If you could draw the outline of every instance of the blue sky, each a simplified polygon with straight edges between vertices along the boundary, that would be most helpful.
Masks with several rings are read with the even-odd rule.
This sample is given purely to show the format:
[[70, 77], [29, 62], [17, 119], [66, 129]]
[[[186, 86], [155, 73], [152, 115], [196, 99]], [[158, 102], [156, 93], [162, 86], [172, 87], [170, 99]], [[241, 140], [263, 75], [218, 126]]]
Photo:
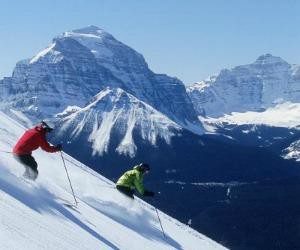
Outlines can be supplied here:
[[0, 77], [11, 75], [15, 63], [19, 60], [31, 57], [50, 43], [53, 37], [65, 31], [92, 25], [96, 25], [110, 33], [116, 38], [144, 55], [151, 69], [156, 72], [178, 77], [187, 84], [204, 79], [222, 69], [253, 62], [261, 54], [269, 53], [281, 57], [290, 63], [300, 64], [300, 1], [294, 0], [170, 0], [48, 0], [28, 0], [24, 1], [10, 0], [0, 0]]

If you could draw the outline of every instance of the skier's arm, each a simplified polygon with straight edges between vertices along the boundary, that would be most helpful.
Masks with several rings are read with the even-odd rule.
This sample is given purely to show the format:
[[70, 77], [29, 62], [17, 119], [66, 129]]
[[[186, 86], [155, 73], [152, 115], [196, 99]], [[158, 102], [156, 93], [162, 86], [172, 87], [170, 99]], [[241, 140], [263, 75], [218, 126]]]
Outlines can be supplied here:
[[59, 151], [59, 149], [57, 147], [53, 146], [50, 145], [46, 140], [46, 138], [41, 138], [40, 145], [41, 148], [45, 151], [51, 153]]
[[142, 195], [144, 195], [145, 190], [143, 184], [143, 178], [142, 180], [141, 176], [137, 175], [134, 181], [134, 184], [138, 192]]

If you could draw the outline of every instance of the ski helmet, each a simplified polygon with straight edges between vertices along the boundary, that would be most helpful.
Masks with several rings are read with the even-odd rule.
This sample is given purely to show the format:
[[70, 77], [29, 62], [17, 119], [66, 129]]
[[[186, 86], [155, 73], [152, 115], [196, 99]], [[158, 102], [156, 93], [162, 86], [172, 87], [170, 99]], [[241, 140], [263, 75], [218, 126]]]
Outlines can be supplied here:
[[150, 166], [146, 163], [140, 163], [139, 165], [139, 169], [143, 172], [150, 171]]
[[41, 121], [41, 126], [46, 132], [50, 132], [54, 129], [48, 125], [45, 121]]

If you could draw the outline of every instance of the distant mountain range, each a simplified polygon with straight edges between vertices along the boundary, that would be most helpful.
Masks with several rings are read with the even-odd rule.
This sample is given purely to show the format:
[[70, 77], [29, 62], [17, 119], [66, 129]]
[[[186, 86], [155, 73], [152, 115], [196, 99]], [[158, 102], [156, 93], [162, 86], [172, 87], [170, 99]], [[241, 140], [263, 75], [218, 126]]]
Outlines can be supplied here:
[[[297, 152], [296, 142], [300, 138], [298, 133], [300, 126], [300, 65], [291, 65], [279, 57], [272, 56], [271, 54], [266, 54], [259, 57], [254, 63], [235, 67], [229, 70], [227, 69], [222, 70], [217, 76], [213, 76], [208, 79], [187, 87], [187, 91], [201, 120], [207, 131], [212, 132], [217, 132], [229, 136], [243, 143], [247, 142], [251, 145], [262, 146], [269, 146], [275, 143], [278, 154], [289, 154], [288, 158], [300, 159]], [[280, 128], [285, 128], [295, 130], [288, 133], [277, 134]], [[282, 143], [279, 151], [277, 145], [281, 142], [285, 141], [292, 144]], [[294, 138], [296, 141], [292, 141], [288, 138]], [[258, 133], [251, 133], [256, 130]], [[259, 127], [264, 127], [264, 129], [259, 129]], [[268, 130], [268, 133], [262, 131]]]
[[187, 91], [199, 115], [205, 115], [211, 117], [218, 117], [233, 112], [260, 111], [274, 106], [279, 103], [288, 102], [300, 102], [300, 66], [296, 65], [291, 65], [279, 57], [272, 56], [270, 53], [259, 57], [254, 63], [236, 67], [230, 70], [226, 69], [222, 70], [217, 76], [211, 77], [207, 80], [196, 83], [188, 87]]
[[17, 64], [12, 76], [1, 81], [1, 96], [3, 108], [15, 108], [21, 110], [31, 117], [40, 119], [61, 112], [70, 105], [76, 105], [82, 107], [101, 91], [107, 87], [114, 88], [120, 88], [151, 106], [185, 128], [193, 130], [201, 134], [201, 125], [197, 118], [196, 113], [181, 81], [166, 75], [152, 73], [142, 55], [117, 40], [110, 34], [94, 26], [90, 26], [85, 28], [67, 32], [55, 38], [49, 46], [31, 59], [21, 61]]

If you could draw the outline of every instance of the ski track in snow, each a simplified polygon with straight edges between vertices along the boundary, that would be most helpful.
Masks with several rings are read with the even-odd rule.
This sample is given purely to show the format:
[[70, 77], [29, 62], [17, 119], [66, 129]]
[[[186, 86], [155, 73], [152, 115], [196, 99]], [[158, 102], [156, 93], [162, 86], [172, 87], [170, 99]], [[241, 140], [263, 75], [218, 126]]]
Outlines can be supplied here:
[[39, 164], [39, 176], [35, 183], [22, 178], [23, 170], [22, 166], [14, 160], [11, 154], [3, 151], [10, 151], [19, 136], [24, 132], [24, 128], [2, 113], [0, 113], [0, 230], [0, 249], [28, 250], [47, 249], [126, 249], [130, 250], [137, 249], [185, 249], [198, 250], [225, 249], [225, 248], [185, 225], [161, 212], [159, 213], [166, 236], [166, 238], [163, 237], [155, 210], [152, 206], [139, 199], [130, 200], [116, 190], [113, 183], [64, 153], [67, 166], [76, 196], [79, 202], [77, 207], [66, 206], [65, 204], [73, 204], [74, 201], [59, 153], [49, 154], [40, 150], [36, 150], [33, 154]]

